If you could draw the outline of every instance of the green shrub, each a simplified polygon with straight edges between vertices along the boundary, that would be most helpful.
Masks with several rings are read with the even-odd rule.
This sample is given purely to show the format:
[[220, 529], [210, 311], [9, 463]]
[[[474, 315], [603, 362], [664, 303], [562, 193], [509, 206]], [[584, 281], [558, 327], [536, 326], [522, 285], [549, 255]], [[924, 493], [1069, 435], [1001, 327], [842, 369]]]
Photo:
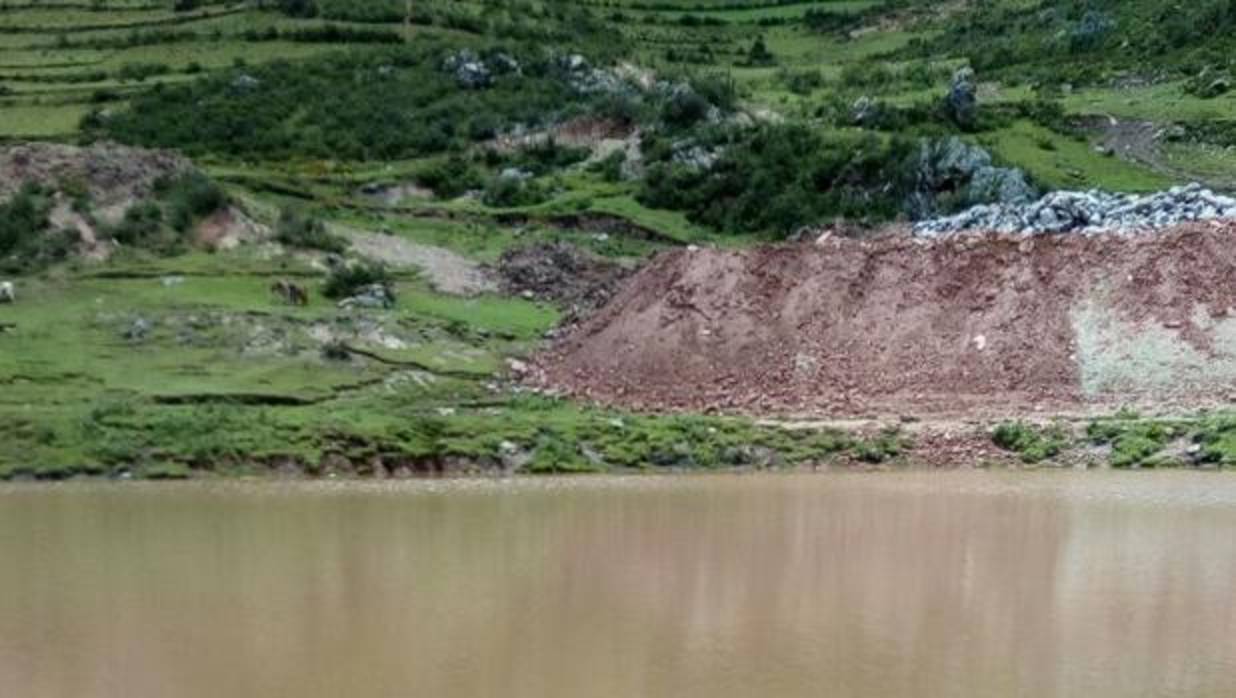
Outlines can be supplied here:
[[332, 270], [328, 276], [322, 290], [323, 295], [330, 299], [339, 300], [353, 295], [363, 287], [375, 284], [383, 284], [391, 287], [392, 279], [387, 269], [383, 265], [375, 263], [361, 263], [340, 266]]
[[548, 190], [533, 179], [507, 174], [500, 174], [491, 178], [487, 184], [481, 199], [488, 206], [505, 208], [535, 205], [543, 202], [549, 198]]
[[314, 249], [330, 253], [341, 254], [348, 249], [348, 241], [340, 236], [330, 233], [321, 220], [290, 207], [285, 207], [281, 211], [275, 230], [275, 239], [282, 244], [292, 247]]
[[765, 125], [724, 135], [734, 141], [726, 144], [713, 165], [705, 170], [674, 161], [672, 149], [650, 142], [644, 151], [650, 165], [637, 197], [646, 206], [686, 211], [689, 220], [727, 232], [772, 232], [785, 236], [805, 225], [818, 224], [838, 216], [862, 222], [884, 220], [897, 216], [913, 185], [907, 162], [914, 149], [911, 143], [897, 138], [886, 140], [873, 135], [832, 134], [825, 136], [801, 124]]
[[1033, 464], [1059, 455], [1069, 444], [1069, 437], [1064, 428], [1058, 425], [1039, 427], [1023, 422], [1006, 422], [997, 426], [992, 435], [993, 442], [1000, 448], [1019, 454], [1023, 462]]
[[185, 232], [199, 219], [224, 208], [229, 202], [227, 195], [219, 185], [200, 172], [194, 171], [172, 178], [163, 178], [155, 184], [156, 193], [167, 203], [168, 211], [167, 219], [171, 226], [180, 232]]
[[469, 191], [482, 188], [485, 183], [480, 171], [463, 155], [453, 155], [421, 170], [414, 176], [417, 184], [431, 189], [438, 198], [445, 199], [455, 198]]
[[49, 215], [52, 207], [52, 192], [31, 182], [22, 187], [7, 203], [0, 204], [0, 270], [13, 273], [40, 267], [66, 258], [79, 239], [75, 231], [51, 230]]

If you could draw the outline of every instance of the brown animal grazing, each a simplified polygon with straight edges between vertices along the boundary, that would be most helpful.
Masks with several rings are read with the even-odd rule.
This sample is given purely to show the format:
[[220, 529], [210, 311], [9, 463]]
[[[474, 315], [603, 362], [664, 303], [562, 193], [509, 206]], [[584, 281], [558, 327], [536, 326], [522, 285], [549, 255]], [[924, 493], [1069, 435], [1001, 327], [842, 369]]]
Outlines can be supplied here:
[[303, 287], [285, 280], [279, 280], [271, 285], [270, 291], [282, 299], [285, 303], [296, 306], [306, 306], [308, 303], [308, 293]]

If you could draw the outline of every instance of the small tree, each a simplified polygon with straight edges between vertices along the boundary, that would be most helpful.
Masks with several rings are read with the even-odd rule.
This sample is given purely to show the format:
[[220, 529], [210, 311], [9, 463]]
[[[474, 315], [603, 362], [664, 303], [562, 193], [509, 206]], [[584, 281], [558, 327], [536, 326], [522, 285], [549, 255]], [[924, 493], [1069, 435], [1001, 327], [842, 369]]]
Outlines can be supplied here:
[[757, 36], [750, 49], [748, 55], [748, 64], [753, 66], [770, 65], [775, 63], [776, 59], [765, 43], [763, 36]]

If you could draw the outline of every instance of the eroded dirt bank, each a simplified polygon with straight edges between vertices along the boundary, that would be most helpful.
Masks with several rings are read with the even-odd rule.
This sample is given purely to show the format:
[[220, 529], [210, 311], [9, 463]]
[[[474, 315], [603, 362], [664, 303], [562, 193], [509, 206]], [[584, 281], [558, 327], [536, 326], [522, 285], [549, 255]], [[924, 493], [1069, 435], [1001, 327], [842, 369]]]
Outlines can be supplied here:
[[1064, 411], [1148, 402], [1194, 407], [1227, 400], [1236, 390], [1236, 222], [1195, 224], [1143, 236], [1044, 236], [970, 235], [931, 242], [898, 235], [867, 241], [832, 238], [813, 243], [742, 250], [681, 250], [664, 253], [636, 275], [608, 305], [534, 360], [536, 383], [580, 397], [636, 408], [709, 410], [822, 415], [1002, 416], [1032, 411]]

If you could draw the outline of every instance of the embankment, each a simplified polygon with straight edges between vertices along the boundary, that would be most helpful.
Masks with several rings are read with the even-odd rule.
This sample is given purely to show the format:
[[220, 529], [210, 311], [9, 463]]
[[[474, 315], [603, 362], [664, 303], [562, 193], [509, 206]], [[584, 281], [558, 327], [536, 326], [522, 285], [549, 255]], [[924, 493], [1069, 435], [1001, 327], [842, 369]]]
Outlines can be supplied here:
[[609, 304], [535, 359], [535, 382], [586, 399], [637, 408], [719, 410], [767, 414], [965, 416], [991, 417], [1143, 404], [1197, 407], [1226, 401], [1236, 390], [1236, 221], [1189, 224], [1151, 234], [1026, 236], [978, 234], [931, 240], [894, 236], [862, 241], [827, 237], [814, 243], [741, 250], [690, 249], [665, 252], [637, 274]]

